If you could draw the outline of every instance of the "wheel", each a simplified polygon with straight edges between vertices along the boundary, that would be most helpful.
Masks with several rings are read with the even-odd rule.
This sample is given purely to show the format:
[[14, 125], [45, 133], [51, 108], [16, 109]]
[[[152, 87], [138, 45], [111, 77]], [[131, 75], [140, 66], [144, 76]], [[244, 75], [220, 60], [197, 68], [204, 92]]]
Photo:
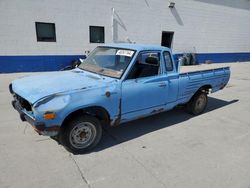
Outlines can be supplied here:
[[207, 94], [203, 92], [199, 92], [195, 94], [187, 104], [187, 111], [192, 114], [194, 115], [198, 115], [204, 112], [205, 109], [207, 105]]
[[100, 121], [96, 118], [92, 116], [87, 115], [82, 117], [77, 117], [71, 120], [65, 128], [63, 132], [62, 133], [62, 137], [61, 137], [63, 145], [70, 151], [74, 153], [83, 153], [92, 149], [98, 144], [101, 138], [102, 134], [102, 127]]

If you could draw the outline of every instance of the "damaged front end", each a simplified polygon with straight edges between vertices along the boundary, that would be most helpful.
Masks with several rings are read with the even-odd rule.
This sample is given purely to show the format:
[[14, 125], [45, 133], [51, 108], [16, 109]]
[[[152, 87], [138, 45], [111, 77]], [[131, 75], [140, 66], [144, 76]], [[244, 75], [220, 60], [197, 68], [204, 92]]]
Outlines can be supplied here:
[[27, 121], [30, 125], [31, 124], [35, 131], [39, 133], [40, 135], [51, 136], [55, 136], [59, 133], [60, 127], [58, 119], [58, 111], [62, 109], [68, 104], [70, 97], [67, 95], [56, 95], [45, 97], [32, 104], [30, 102], [13, 91], [12, 84], [9, 85], [9, 90], [12, 95], [14, 99], [12, 103], [13, 108], [18, 111], [20, 115], [20, 119], [23, 121]]

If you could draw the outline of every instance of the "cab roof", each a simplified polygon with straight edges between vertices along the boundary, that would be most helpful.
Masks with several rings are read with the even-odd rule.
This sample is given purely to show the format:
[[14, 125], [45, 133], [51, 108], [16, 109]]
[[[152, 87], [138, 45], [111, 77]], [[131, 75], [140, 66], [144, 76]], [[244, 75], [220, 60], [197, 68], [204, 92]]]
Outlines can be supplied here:
[[149, 50], [154, 50], [165, 51], [163, 50], [167, 51], [171, 51], [171, 49], [169, 49], [169, 48], [158, 45], [153, 45], [143, 44], [139, 44], [123, 43], [113, 43], [109, 44], [101, 45], [98, 46], [110, 47], [119, 48], [123, 48], [130, 49], [138, 51]]

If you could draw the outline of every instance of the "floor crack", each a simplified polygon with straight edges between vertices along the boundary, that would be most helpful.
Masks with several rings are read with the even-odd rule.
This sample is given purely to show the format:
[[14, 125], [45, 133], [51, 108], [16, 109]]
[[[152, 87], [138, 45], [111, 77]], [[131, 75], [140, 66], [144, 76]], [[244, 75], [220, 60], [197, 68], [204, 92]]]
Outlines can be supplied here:
[[87, 185], [89, 188], [91, 188], [90, 184], [86, 178], [84, 177], [83, 173], [80, 168], [76, 161], [72, 155], [73, 154], [69, 154], [69, 156], [72, 160], [76, 166], [78, 171], [79, 172], [82, 179]]

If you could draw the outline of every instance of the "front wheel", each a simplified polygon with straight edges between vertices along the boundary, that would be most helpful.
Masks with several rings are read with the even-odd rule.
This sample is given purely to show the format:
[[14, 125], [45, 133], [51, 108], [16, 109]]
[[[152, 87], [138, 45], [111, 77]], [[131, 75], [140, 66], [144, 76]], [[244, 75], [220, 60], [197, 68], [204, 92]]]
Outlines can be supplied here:
[[206, 108], [208, 99], [207, 98], [207, 94], [203, 92], [199, 92], [195, 94], [187, 104], [187, 111], [192, 114], [194, 115], [198, 115], [204, 112], [205, 108]]
[[66, 125], [65, 129], [62, 134], [62, 141], [64, 145], [68, 149], [72, 152], [75, 153], [82, 153], [90, 150], [94, 148], [99, 142], [101, 138], [102, 134], [102, 127], [100, 121], [96, 118], [92, 116], [87, 115], [82, 117], [77, 117], [73, 119]]

